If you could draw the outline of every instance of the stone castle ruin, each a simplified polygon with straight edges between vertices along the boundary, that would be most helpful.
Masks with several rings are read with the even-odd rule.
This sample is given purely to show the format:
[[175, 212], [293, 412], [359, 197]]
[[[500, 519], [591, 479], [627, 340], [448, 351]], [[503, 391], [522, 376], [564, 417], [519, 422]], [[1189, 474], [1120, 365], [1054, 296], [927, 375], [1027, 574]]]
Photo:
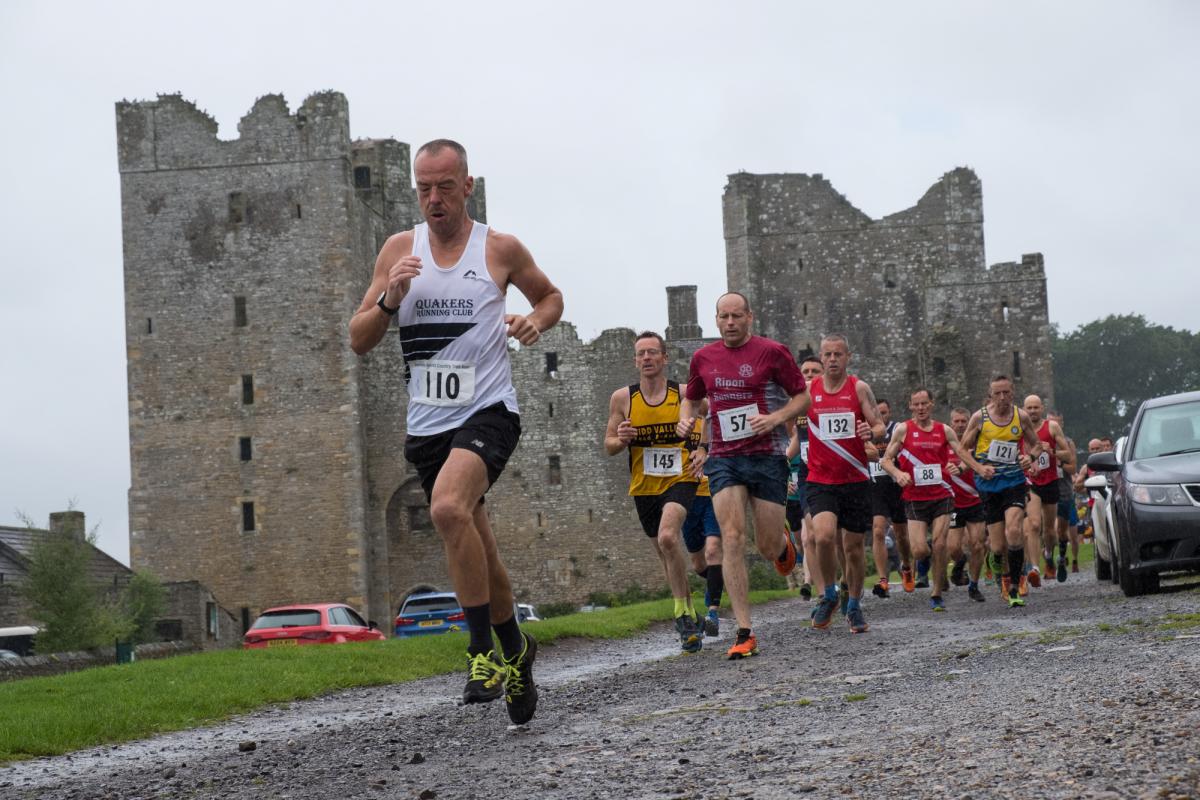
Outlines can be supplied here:
[[[443, 551], [415, 474], [403, 457], [406, 396], [400, 347], [395, 334], [363, 358], [350, 351], [347, 330], [385, 237], [420, 222], [407, 144], [392, 140], [350, 140], [348, 101], [336, 92], [313, 94], [292, 114], [281, 96], [263, 96], [240, 122], [238, 139], [221, 141], [214, 120], [178, 95], [116, 105], [121, 180], [132, 481], [130, 491], [131, 561], [168, 581], [200, 580], [246, 624], [263, 608], [291, 602], [346, 601], [388, 628], [402, 596], [418, 583], [449, 587]], [[729, 286], [750, 296], [758, 315], [758, 331], [799, 349], [816, 348], [823, 330], [845, 330], [856, 352], [856, 367], [882, 395], [901, 401], [917, 382], [931, 386], [940, 405], [978, 403], [992, 370], [1017, 374], [1019, 390], [1048, 392], [1051, 382], [1044, 273], [1040, 256], [987, 268], [983, 256], [981, 185], [968, 169], [945, 175], [914, 208], [874, 222], [855, 209], [819, 176], [736, 174], [726, 188], [725, 215]], [[603, 455], [602, 436], [611, 391], [633, 380], [633, 328], [609, 329], [588, 343], [565, 321], [533, 347], [511, 352], [524, 433], [504, 475], [486, 501], [520, 599], [581, 602], [591, 592], [661, 584], [661, 571], [627, 497], [627, 460]], [[695, 286], [667, 287], [672, 376], [684, 379], [690, 353], [703, 344]], [[477, 179], [472, 215], [486, 222], [484, 181]]]

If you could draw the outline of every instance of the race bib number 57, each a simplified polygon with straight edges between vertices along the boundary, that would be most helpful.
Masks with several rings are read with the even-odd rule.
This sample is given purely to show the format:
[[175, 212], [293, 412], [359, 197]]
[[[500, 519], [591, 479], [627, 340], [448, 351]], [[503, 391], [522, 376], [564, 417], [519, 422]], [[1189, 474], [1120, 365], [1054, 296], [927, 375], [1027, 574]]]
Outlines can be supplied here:
[[411, 364], [409, 389], [411, 401], [415, 403], [437, 406], [462, 406], [470, 404], [474, 398], [475, 380], [475, 366], [471, 363], [429, 360]]
[[757, 404], [749, 404], [744, 406], [728, 409], [718, 412], [718, 418], [722, 441], [729, 442], [748, 438], [754, 435], [749, 423], [749, 418], [760, 414]]

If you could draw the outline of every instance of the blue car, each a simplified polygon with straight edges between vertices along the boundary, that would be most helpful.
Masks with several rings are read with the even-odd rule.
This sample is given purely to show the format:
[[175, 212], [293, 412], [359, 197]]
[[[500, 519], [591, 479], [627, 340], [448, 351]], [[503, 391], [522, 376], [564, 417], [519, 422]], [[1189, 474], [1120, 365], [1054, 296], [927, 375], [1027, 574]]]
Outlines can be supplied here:
[[466, 629], [465, 614], [455, 594], [451, 592], [424, 592], [413, 594], [406, 598], [395, 620], [394, 631], [396, 637], [400, 638], [431, 634], [437, 634]]

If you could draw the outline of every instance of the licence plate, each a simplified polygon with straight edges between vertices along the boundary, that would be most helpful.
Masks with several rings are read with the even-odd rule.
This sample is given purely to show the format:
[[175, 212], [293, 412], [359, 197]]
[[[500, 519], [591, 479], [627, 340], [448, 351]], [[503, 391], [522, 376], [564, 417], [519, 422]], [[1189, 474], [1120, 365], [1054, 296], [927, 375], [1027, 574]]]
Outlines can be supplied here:
[[298, 640], [290, 638], [282, 639], [272, 640], [268, 642], [268, 647], [283, 646], [295, 646], [298, 644]]
[[427, 620], [419, 622], [419, 627], [434, 627], [439, 626], [443, 624], [443, 620]]

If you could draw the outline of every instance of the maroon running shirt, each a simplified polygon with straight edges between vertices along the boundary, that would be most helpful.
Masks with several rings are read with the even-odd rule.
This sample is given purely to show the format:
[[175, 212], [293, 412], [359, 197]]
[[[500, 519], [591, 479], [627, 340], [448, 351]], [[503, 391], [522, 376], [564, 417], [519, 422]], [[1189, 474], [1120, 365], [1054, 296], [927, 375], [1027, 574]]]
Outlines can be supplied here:
[[708, 454], [713, 457], [767, 454], [784, 455], [788, 440], [786, 427], [781, 425], [764, 435], [754, 435], [749, 426], [748, 417], [773, 413], [783, 407], [792, 397], [806, 392], [806, 383], [788, 349], [776, 341], [761, 336], [752, 336], [745, 344], [731, 349], [720, 340], [705, 346], [693, 353], [685, 397], [696, 402], [707, 396], [709, 400], [708, 423], [712, 432], [712, 445]]

